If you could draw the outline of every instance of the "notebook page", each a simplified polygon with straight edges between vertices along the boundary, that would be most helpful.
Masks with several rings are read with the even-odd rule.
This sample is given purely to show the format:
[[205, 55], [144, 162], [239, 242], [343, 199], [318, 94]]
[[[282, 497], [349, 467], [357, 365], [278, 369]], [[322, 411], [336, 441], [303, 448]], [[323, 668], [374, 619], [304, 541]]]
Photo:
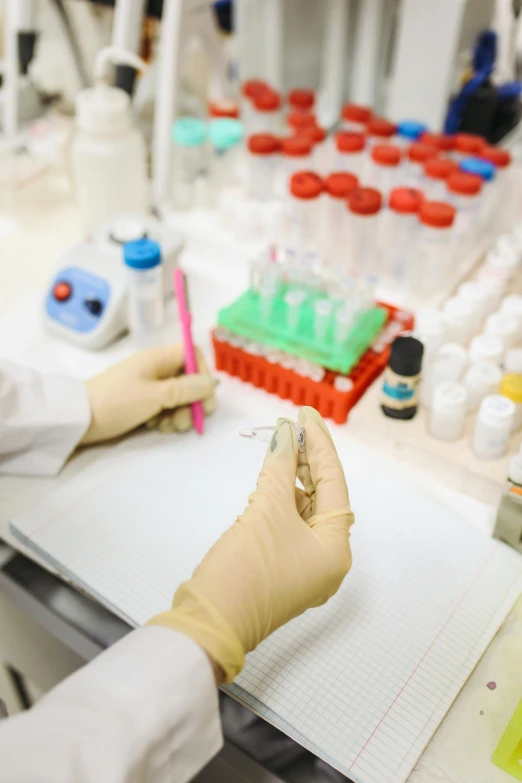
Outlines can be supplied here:
[[[474, 530], [428, 494], [411, 486], [408, 476], [374, 454], [345, 440], [339, 451], [349, 479], [351, 499], [357, 520], [352, 532], [353, 567], [338, 594], [324, 607], [309, 611], [272, 635], [248, 659], [245, 669], [230, 688], [233, 695], [358, 783], [403, 783], [437, 726], [522, 589], [522, 559], [514, 552]], [[245, 505], [263, 459], [262, 446], [238, 439], [237, 430], [252, 423], [225, 409], [207, 423], [204, 449], [197, 435], [178, 440], [152, 434], [131, 440], [57, 492], [37, 509], [14, 521], [12, 530], [103, 603], [137, 626], [169, 605], [176, 585], [188, 576], [209, 547]]]

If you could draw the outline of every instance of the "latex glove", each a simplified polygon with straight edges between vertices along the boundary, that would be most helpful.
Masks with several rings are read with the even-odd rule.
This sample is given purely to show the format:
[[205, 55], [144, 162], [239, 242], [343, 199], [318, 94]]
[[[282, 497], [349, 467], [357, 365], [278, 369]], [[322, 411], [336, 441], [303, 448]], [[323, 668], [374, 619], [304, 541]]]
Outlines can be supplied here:
[[86, 385], [91, 409], [91, 423], [81, 442], [84, 445], [110, 439], [128, 432], [145, 423], [165, 431], [185, 431], [192, 426], [189, 403], [203, 400], [205, 413], [210, 414], [214, 408], [214, 389], [218, 382], [211, 375], [201, 353], [197, 352], [199, 374], [183, 375], [183, 349], [180, 344], [161, 346], [142, 351], [87, 381]]
[[[245, 511], [211, 549], [188, 581], [182, 584], [175, 594], [171, 610], [153, 618], [150, 622], [167, 626], [180, 631], [193, 638], [224, 671], [226, 681], [230, 682], [242, 668], [245, 655], [277, 628], [309, 608], [323, 604], [337, 591], [351, 565], [349, 533], [353, 520], [345, 477], [329, 432], [319, 414], [313, 408], [303, 408], [299, 414], [299, 421], [305, 429], [305, 455], [298, 454], [294, 423], [280, 419], [268, 449], [256, 488]], [[304, 490], [295, 487], [296, 476], [301, 480]]]

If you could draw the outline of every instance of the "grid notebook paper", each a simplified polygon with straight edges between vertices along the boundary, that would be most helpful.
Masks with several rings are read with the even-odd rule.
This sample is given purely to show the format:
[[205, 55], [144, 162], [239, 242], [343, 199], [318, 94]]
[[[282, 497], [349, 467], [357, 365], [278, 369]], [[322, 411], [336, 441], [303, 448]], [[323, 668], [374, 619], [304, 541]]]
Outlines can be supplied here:
[[[323, 607], [309, 611], [272, 635], [248, 659], [244, 670], [229, 690], [234, 696], [358, 783], [403, 783], [440, 722], [522, 589], [522, 557], [472, 528], [434, 498], [411, 485], [407, 475], [356, 444], [345, 444], [340, 453], [349, 481], [356, 523], [352, 531], [353, 567], [338, 594]], [[263, 460], [263, 446], [239, 439], [237, 432], [252, 422], [224, 410], [207, 422], [205, 435], [170, 438], [153, 434], [132, 439], [52, 495], [38, 508], [13, 521], [12, 531], [103, 603], [136, 626], [170, 605], [175, 586], [188, 577], [207, 549], [245, 506]]]

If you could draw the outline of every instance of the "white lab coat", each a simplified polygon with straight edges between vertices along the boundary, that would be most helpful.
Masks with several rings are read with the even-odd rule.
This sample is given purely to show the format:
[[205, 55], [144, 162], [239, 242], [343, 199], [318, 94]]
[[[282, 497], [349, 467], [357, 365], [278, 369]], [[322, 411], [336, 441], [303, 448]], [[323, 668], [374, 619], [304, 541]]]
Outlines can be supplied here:
[[[183, 635], [163, 627], [145, 627], [133, 632], [57, 687], [28, 712], [0, 721], [0, 783], [184, 783], [193, 777], [223, 746], [217, 692], [210, 663], [200, 647]], [[49, 474], [57, 473], [88, 427], [90, 416], [87, 394], [83, 382], [55, 375], [44, 376], [11, 363], [0, 361], [0, 473]]]

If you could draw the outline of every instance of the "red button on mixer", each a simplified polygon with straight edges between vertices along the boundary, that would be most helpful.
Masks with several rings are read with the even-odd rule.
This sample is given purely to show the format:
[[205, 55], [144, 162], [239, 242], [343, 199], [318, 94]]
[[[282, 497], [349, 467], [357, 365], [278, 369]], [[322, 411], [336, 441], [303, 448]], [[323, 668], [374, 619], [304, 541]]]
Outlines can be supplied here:
[[61, 282], [56, 283], [53, 290], [53, 294], [56, 300], [60, 302], [64, 302], [68, 300], [72, 293], [72, 289], [69, 283], [61, 281]]

